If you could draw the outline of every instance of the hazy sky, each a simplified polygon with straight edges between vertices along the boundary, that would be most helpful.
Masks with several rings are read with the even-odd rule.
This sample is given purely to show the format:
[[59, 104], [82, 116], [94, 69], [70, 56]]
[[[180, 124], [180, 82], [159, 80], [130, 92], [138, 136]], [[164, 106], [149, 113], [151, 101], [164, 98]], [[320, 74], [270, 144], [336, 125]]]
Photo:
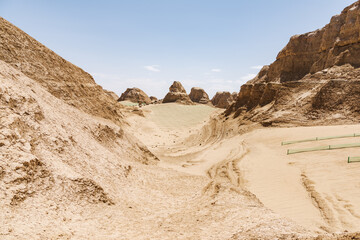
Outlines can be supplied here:
[[277, 54], [286, 44], [292, 35], [308, 32], [322, 27], [330, 21], [331, 17], [356, 0], [223, 0], [100, 0], [96, 1], [86, 0], [0, 0], [0, 15], [69, 61], [77, 65], [94, 76], [95, 80], [106, 89], [114, 91], [119, 94], [129, 87], [139, 87], [149, 94], [163, 98], [172, 82], [177, 80], [182, 82], [187, 91], [195, 86], [204, 88], [211, 96], [217, 91], [239, 91], [241, 85], [254, 76], [262, 65], [269, 64], [275, 60]]

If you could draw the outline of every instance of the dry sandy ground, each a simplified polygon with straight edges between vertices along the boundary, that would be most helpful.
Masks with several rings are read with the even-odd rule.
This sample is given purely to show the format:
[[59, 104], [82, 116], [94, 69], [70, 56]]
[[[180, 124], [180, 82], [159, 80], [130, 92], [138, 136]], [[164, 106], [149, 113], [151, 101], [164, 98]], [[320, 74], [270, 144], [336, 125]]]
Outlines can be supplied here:
[[[129, 114], [138, 121], [126, 128], [104, 119], [87, 114], [53, 96], [37, 83], [0, 60], [0, 231], [0, 239], [120, 239], [249, 239], [250, 237], [268, 239], [276, 237], [309, 236], [308, 232], [297, 224], [274, 213], [262, 205], [252, 194], [241, 187], [236, 163], [243, 154], [243, 146], [233, 139], [233, 148], [226, 144], [226, 135], [232, 133], [226, 130], [222, 121], [206, 121], [207, 116], [215, 109], [193, 107], [184, 110], [187, 114], [170, 115], [179, 121], [174, 124], [168, 123], [169, 115], [164, 115], [166, 122], [153, 110], [153, 117], [141, 117], [142, 112], [129, 110]], [[160, 161], [132, 136], [131, 132], [140, 137], [164, 160], [164, 167], [158, 166]], [[169, 142], [162, 142], [161, 137], [154, 138], [155, 134], [169, 135]], [[210, 167], [206, 173], [200, 170], [198, 162]], [[189, 138], [182, 138], [188, 135], [190, 130], [193, 135]], [[181, 118], [188, 119], [182, 126]], [[189, 117], [193, 114], [200, 114], [195, 118]], [[153, 125], [161, 126], [151, 131]], [[150, 127], [147, 132], [141, 128]], [[179, 110], [183, 107], [171, 107]], [[179, 172], [172, 169], [184, 169]], [[189, 129], [190, 124], [196, 126]], [[144, 115], [151, 114], [144, 111]]]
[[[230, 129], [223, 120], [218, 120], [217, 116], [222, 110], [203, 105], [189, 106], [174, 104], [163, 104], [159, 105], [150, 105], [142, 108], [143, 117], [133, 114], [128, 116], [129, 123], [131, 123], [130, 130], [138, 138], [160, 159], [159, 166], [185, 173], [187, 177], [197, 176], [206, 183], [202, 187], [201, 196], [194, 202], [201, 201], [194, 206], [192, 200], [186, 209], [179, 209], [183, 223], [199, 219], [188, 225], [190, 231], [207, 222], [202, 228], [204, 232], [213, 233], [209, 235], [194, 235], [192, 239], [246, 239], [253, 238], [272, 239], [276, 237], [291, 238], [295, 236], [299, 237], [311, 236], [312, 233], [289, 219], [283, 218], [263, 206], [254, 195], [246, 190], [243, 186], [243, 181], [238, 164], [248, 151], [241, 136], [237, 133], [237, 129]], [[199, 217], [199, 213], [205, 211], [211, 211], [207, 217]], [[211, 206], [211, 210], [204, 206]]]
[[[356, 230], [358, 209], [356, 170], [357, 165], [342, 165], [344, 160], [332, 160], [336, 165], [308, 167], [295, 155], [289, 160], [283, 153], [286, 149], [278, 145], [281, 140], [290, 136], [276, 135], [276, 131], [285, 131], [281, 129], [263, 129], [252, 131], [249, 126], [239, 130], [238, 123], [216, 117], [219, 110], [206, 106], [187, 106], [172, 104], [146, 106], [135, 111], [136, 107], [126, 107], [127, 123], [119, 125], [105, 119], [87, 114], [55, 97], [34, 81], [0, 60], [0, 239], [155, 239], [297, 239], [301, 237], [310, 237], [328, 230]], [[288, 201], [277, 208], [270, 204], [281, 200], [273, 199], [261, 181], [263, 175], [269, 184], [273, 181], [271, 188], [284, 195], [290, 194], [295, 185], [303, 191], [299, 196], [301, 204], [311, 216], [304, 213], [292, 216], [282, 208]], [[266, 169], [261, 172], [253, 170], [260, 166], [265, 154], [275, 162], [277, 154], [283, 158], [282, 163], [266, 163], [272, 167], [292, 176], [293, 185], [287, 186], [277, 181], [278, 174], [272, 175]], [[257, 131], [268, 131], [270, 137], [258, 136]], [[269, 154], [252, 148], [270, 149]], [[314, 222], [314, 227], [309, 228], [308, 218]], [[140, 139], [145, 145], [141, 144], [133, 135]], [[329, 182], [324, 183], [323, 178], [329, 178]], [[313, 135], [316, 130], [308, 130]], [[347, 174], [353, 178], [343, 178]], [[296, 162], [289, 165], [286, 161]], [[152, 155], [146, 146], [156, 155]], [[273, 130], [275, 137], [270, 135]]]
[[269, 209], [315, 234], [322, 234], [347, 231], [351, 232], [360, 231], [360, 193], [357, 189], [360, 185], [360, 179], [358, 175], [360, 170], [360, 163], [347, 164], [347, 156], [360, 156], [360, 148], [339, 149], [335, 150], [294, 154], [290, 155], [285, 154], [288, 148], [302, 148], [332, 144], [360, 142], [360, 138], [346, 138], [303, 143], [281, 146], [281, 141], [304, 139], [319, 136], [333, 136], [356, 133], [360, 133], [360, 126], [356, 125], [344, 126], [253, 129], [244, 134], [236, 134], [237, 128], [232, 132], [229, 127], [233, 124], [222, 123], [210, 121], [204, 113], [218, 114], [220, 110], [215, 110], [207, 106], [183, 106], [175, 104], [166, 104], [143, 107], [145, 118], [137, 117], [130, 119], [139, 129], [133, 132], [159, 157], [161, 166], [173, 169], [193, 175], [205, 176], [217, 183], [229, 183], [234, 187], [249, 191]]
[[245, 186], [253, 193], [268, 207], [310, 229], [332, 231], [360, 231], [360, 176], [360, 163], [347, 163], [347, 156], [360, 156], [360, 148], [351, 148], [293, 154], [287, 155], [287, 149], [306, 148], [334, 144], [340, 144], [360, 142], [360, 138], [345, 138], [293, 144], [281, 146], [280, 143], [285, 140], [307, 139], [312, 137], [331, 136], [358, 133], [360, 129], [360, 125], [345, 125], [343, 126], [319, 127], [305, 127], [274, 129], [259, 129], [244, 135], [245, 142], [249, 152], [243, 159], [239, 166], [246, 181]]

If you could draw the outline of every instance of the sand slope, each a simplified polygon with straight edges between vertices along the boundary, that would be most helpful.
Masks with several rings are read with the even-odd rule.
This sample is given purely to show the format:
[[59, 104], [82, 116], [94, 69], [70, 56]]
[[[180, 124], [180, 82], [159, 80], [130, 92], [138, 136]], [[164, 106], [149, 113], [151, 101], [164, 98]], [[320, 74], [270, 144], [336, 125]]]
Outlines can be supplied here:
[[[308, 236], [312, 234], [288, 219], [284, 219], [263, 206], [254, 195], [243, 187], [244, 183], [238, 164], [248, 152], [244, 139], [235, 130], [231, 130], [228, 125], [216, 116], [222, 111], [205, 105], [187, 106], [175, 104], [166, 104], [162, 105], [151, 105], [142, 108], [144, 116], [132, 115], [127, 118], [131, 124], [130, 130], [143, 141], [160, 160], [159, 165], [164, 168], [171, 169], [188, 174], [187, 176], [199, 176], [207, 183], [202, 186], [201, 205], [194, 207], [191, 202], [186, 209], [179, 209], [183, 218], [182, 222], [187, 222], [194, 218], [204, 211], [210, 211], [208, 217], [202, 217], [189, 226], [189, 230], [206, 222], [209, 228], [205, 227], [206, 231], [212, 232], [216, 229], [216, 233], [221, 234], [212, 236], [204, 235], [198, 239], [247, 239], [252, 236], [271, 239], [275, 236], [284, 236], [294, 234], [298, 236]], [[209, 210], [205, 205], [212, 206]], [[208, 118], [210, 113], [214, 118]], [[232, 122], [230, 125], [236, 126]]]
[[286, 155], [287, 149], [320, 146], [331, 144], [338, 144], [360, 142], [360, 138], [348, 138], [302, 143], [292, 145], [280, 146], [281, 141], [295, 139], [305, 139], [318, 136], [333, 136], [356, 133], [360, 130], [360, 125], [343, 125], [345, 126], [288, 128], [278, 129], [263, 129], [257, 130], [243, 136], [249, 148], [249, 153], [239, 165], [245, 179], [247, 188], [253, 193], [268, 207], [281, 214], [290, 218], [311, 229], [320, 229], [331, 232], [338, 231], [360, 231], [360, 194], [358, 190], [360, 183], [359, 173], [360, 169], [360, 163], [347, 164], [347, 156], [360, 156], [360, 148], [339, 149], [327, 151], [311, 152]]
[[[294, 233], [307, 234], [304, 229], [263, 207], [251, 193], [238, 187], [215, 171], [211, 171], [210, 175], [202, 174], [193, 175], [168, 168], [168, 163], [176, 168], [183, 168], [170, 161], [164, 161], [166, 168], [157, 166], [159, 160], [143, 145], [128, 132], [132, 131], [139, 136], [146, 133], [154, 137], [153, 131], [142, 132], [143, 124], [131, 125], [128, 129], [122, 128], [108, 120], [87, 114], [55, 97], [38, 84], [7, 64], [0, 61], [0, 194], [0, 239], [88, 239], [90, 235], [92, 239], [228, 239], [233, 237], [246, 239], [250, 235], [271, 238], [278, 235]], [[222, 136], [223, 127], [214, 123], [208, 125], [204, 131], [200, 130], [206, 118], [214, 109], [198, 109], [195, 105], [194, 114], [199, 114], [197, 119], [189, 118], [200, 124], [195, 126], [198, 130], [189, 141], [165, 131], [161, 134], [169, 134], [175, 142], [165, 142], [161, 149], [170, 149], [163, 155], [174, 153], [176, 141], [184, 143], [180, 147], [195, 154], [201, 154], [202, 148], [198, 148], [199, 142], [205, 142], [204, 150], [220, 140], [213, 131], [220, 131], [218, 136]], [[179, 133], [186, 135], [195, 129], [184, 128]], [[130, 111], [129, 113], [139, 119], [147, 119]], [[173, 126], [166, 125], [167, 131], [173, 131]], [[147, 121], [155, 125], [163, 121]], [[236, 158], [237, 152], [230, 159], [229, 164]], [[160, 138], [153, 138], [156, 144]]]
[[[345, 178], [344, 181], [352, 180], [356, 186], [356, 164], [347, 167], [336, 161], [325, 171], [303, 168], [307, 171], [294, 170], [292, 174], [287, 169], [296, 166], [269, 162], [272, 166], [280, 165], [281, 174], [293, 175], [294, 185], [286, 186], [277, 183], [271, 186], [279, 195], [292, 194], [291, 188], [296, 185], [303, 191], [296, 192], [301, 200], [300, 205], [307, 209], [301, 216], [282, 209], [286, 202], [277, 207], [270, 204], [277, 201], [268, 196], [269, 191], [263, 191], [260, 175], [270, 182], [275, 176], [264, 170], [255, 172], [253, 166], [261, 165], [262, 155], [252, 147], [266, 149], [269, 142], [271, 154], [283, 153], [284, 149], [273, 143], [276, 134], [269, 139], [258, 136], [257, 131], [284, 131], [275, 129], [251, 131], [251, 127], [247, 126], [241, 130], [249, 134], [240, 134], [237, 123], [217, 117], [219, 110], [204, 105], [184, 106], [176, 104], [147, 106], [134, 111], [134, 107], [127, 107], [124, 111], [129, 124], [121, 127], [108, 120], [87, 114], [50, 94], [41, 86], [4, 62], [0, 62], [0, 208], [0, 239], [89, 239], [142, 239], [272, 239], [276, 238], [295, 239], [315, 236], [317, 232], [350, 229], [357, 230], [358, 196], [351, 185], [344, 187], [335, 170], [335, 165], [344, 166], [339, 169], [353, 178]], [[326, 199], [318, 206], [311, 205], [311, 200], [307, 199], [309, 190], [320, 194], [315, 199]], [[325, 207], [338, 210], [324, 216], [329, 211], [317, 212]], [[315, 228], [308, 227], [307, 221], [314, 216]], [[330, 176], [330, 185], [324, 184], [321, 180]], [[301, 188], [301, 180], [308, 188]]]
[[[204, 122], [201, 117], [190, 119], [188, 115], [182, 113], [184, 106], [174, 104], [166, 106], [148, 106], [143, 108], [144, 116], [131, 118], [131, 122], [140, 127], [138, 131], [133, 129], [135, 134], [160, 158], [160, 166], [193, 175], [204, 176], [210, 181], [203, 191], [209, 191], [218, 196], [222, 196], [225, 189], [238, 189], [240, 195], [246, 194], [251, 198], [250, 202], [260, 202], [264, 204], [264, 210], [268, 208], [286, 218], [288, 226], [296, 226], [292, 221], [298, 224], [298, 230], [290, 230], [294, 233], [306, 233], [306, 229], [314, 234], [323, 234], [348, 231], [353, 232], [360, 231], [359, 226], [359, 196], [357, 188], [360, 182], [357, 174], [360, 167], [360, 163], [347, 164], [347, 155], [360, 156], [360, 148], [343, 149], [321, 152], [301, 153], [287, 156], [285, 151], [289, 148], [298, 148], [311, 147], [317, 145], [338, 144], [350, 142], [359, 142], [360, 138], [348, 138], [281, 146], [281, 142], [287, 140], [293, 140], [319, 136], [332, 136], [348, 134], [358, 132], [359, 126], [355, 125], [334, 126], [330, 127], [268, 128], [244, 126], [245, 134], [239, 134], [240, 129], [235, 127], [236, 122], [231, 120], [225, 121], [216, 117], [217, 111], [212, 112], [214, 120], [208, 119]], [[266, 226], [274, 216], [270, 211], [263, 214], [262, 225]], [[278, 224], [274, 222], [272, 231], [275, 235], [279, 234]], [[194, 114], [200, 109], [195, 110], [194, 106], [185, 106], [195, 111], [186, 114]], [[245, 236], [241, 234], [235, 234], [235, 239]], [[205, 105], [197, 108], [211, 109]], [[241, 221], [246, 225], [246, 221], [240, 217]], [[228, 205], [228, 198], [223, 204]], [[289, 229], [282, 226], [281, 230]]]

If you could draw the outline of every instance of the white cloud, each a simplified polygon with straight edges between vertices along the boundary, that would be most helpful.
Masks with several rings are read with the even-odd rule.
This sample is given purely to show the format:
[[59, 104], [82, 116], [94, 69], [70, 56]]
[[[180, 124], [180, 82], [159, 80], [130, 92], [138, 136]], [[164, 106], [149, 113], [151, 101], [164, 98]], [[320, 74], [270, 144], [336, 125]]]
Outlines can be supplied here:
[[221, 72], [223, 70], [215, 68], [210, 70], [212, 71], [210, 72]]
[[258, 65], [256, 66], [252, 66], [251, 69], [261, 70], [263, 67], [262, 65]]
[[250, 73], [240, 78], [242, 81], [247, 81], [253, 79], [255, 77], [256, 77], [257, 74], [252, 74]]
[[145, 69], [149, 71], [156, 72], [160, 72], [159, 65], [151, 65], [149, 66], [144, 66]]

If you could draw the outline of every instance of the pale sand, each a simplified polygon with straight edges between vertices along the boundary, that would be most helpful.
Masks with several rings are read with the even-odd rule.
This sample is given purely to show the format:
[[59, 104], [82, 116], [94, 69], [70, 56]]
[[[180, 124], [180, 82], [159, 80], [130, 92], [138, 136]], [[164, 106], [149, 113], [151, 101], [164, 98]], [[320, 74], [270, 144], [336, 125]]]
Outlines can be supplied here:
[[[237, 165], [248, 152], [243, 136], [237, 133], [237, 122], [228, 123], [215, 117], [224, 110], [210, 107], [205, 105], [187, 106], [176, 104], [164, 104], [162, 105], [149, 105], [142, 108], [144, 118], [136, 114], [130, 114], [127, 119], [130, 124], [129, 130], [146, 145], [160, 159], [159, 166], [194, 176], [204, 177], [209, 182], [203, 189], [203, 196], [210, 194], [212, 201], [211, 205], [217, 203], [224, 207], [223, 213], [217, 212], [210, 213], [214, 221], [219, 214], [227, 213], [221, 219], [219, 232], [223, 231], [229, 227], [228, 219], [232, 219], [234, 226], [243, 230], [234, 235], [232, 239], [246, 239], [250, 236], [254, 236], [271, 239], [280, 232], [284, 234], [290, 233], [307, 235], [311, 233], [297, 225], [289, 219], [285, 219], [276, 214], [272, 213], [264, 208], [259, 212], [259, 202], [251, 193], [246, 191], [240, 170]], [[197, 210], [190, 207], [183, 211], [183, 216], [191, 217], [197, 211], [203, 211], [199, 206]], [[241, 200], [245, 195], [248, 201]], [[235, 194], [227, 195], [229, 190]], [[217, 119], [211, 120], [210, 115]], [[255, 230], [258, 234], [252, 235]], [[268, 234], [273, 237], [266, 236]]]
[[245, 186], [253, 193], [268, 207], [278, 213], [289, 218], [310, 229], [325, 229], [331, 231], [360, 231], [360, 176], [360, 163], [347, 163], [347, 156], [360, 156], [360, 148], [352, 148], [302, 153], [287, 155], [287, 149], [305, 148], [333, 144], [338, 144], [360, 142], [360, 138], [346, 138], [294, 144], [281, 146], [281, 142], [287, 140], [294, 140], [325, 136], [333, 136], [356, 133], [360, 132], [360, 125], [343, 126], [283, 128], [279, 129], [273, 128], [256, 130], [243, 136], [249, 152], [242, 160], [239, 166], [246, 181]]
[[[176, 104], [145, 106], [139, 111], [138, 107], [127, 107], [122, 111], [128, 118], [120, 126], [101, 118], [86, 114], [56, 98], [37, 83], [0, 60], [0, 123], [0, 139], [1, 143], [0, 162], [0, 239], [89, 239], [146, 239], [297, 239], [302, 236], [314, 236], [316, 232], [308, 230], [293, 221], [297, 217], [285, 218], [269, 209], [277, 211], [258, 195], [266, 207], [247, 189], [246, 179], [266, 173], [239, 167], [239, 163], [248, 166], [246, 158], [255, 152], [251, 149], [279, 139], [260, 137], [253, 132], [243, 135], [238, 130], [251, 131], [250, 127], [241, 130], [235, 119], [226, 121], [215, 116], [222, 111], [208, 106], [184, 106]], [[308, 179], [313, 179], [316, 183], [313, 191], [316, 199], [320, 199], [315, 193], [320, 192], [317, 179], [324, 171], [307, 171], [305, 181], [308, 189], [312, 188]], [[341, 193], [338, 199], [344, 202], [344, 207], [355, 216], [358, 212], [355, 199]], [[327, 229], [338, 229], [325, 220], [319, 217]], [[132, 135], [136, 135], [159, 159], [155, 157]], [[255, 154], [250, 160], [261, 164], [261, 158]], [[356, 191], [356, 186], [346, 185], [350, 193]], [[290, 193], [291, 186], [278, 194]], [[351, 221], [348, 215], [343, 214], [344, 221]], [[278, 129], [266, 129], [261, 131], [282, 131]], [[277, 144], [273, 151], [282, 151]], [[295, 182], [300, 176], [292, 173]], [[338, 219], [327, 213], [328, 219]], [[326, 205], [321, 203], [314, 212]], [[257, 143], [249, 146], [253, 138]], [[290, 174], [286, 169], [284, 165], [284, 174]], [[346, 192], [345, 187], [338, 192]], [[301, 197], [307, 194], [305, 190]]]
[[[293, 128], [259, 128], [243, 135], [228, 132], [229, 126], [222, 128], [220, 123], [215, 124], [207, 121], [208, 131], [201, 128], [204, 123], [200, 113], [198, 117], [190, 118], [188, 114], [194, 114], [202, 108], [207, 110], [208, 106], [183, 106], [175, 104], [148, 106], [144, 108], [145, 118], [132, 119], [141, 129], [135, 133], [161, 160], [160, 165], [169, 168], [194, 175], [214, 177], [216, 174], [228, 179], [233, 184], [249, 190], [268, 208], [314, 232], [360, 231], [360, 193], [357, 189], [360, 185], [359, 171], [360, 163], [347, 164], [347, 156], [360, 156], [360, 148], [343, 149], [287, 155], [285, 151], [289, 148], [302, 148], [332, 144], [360, 142], [360, 138], [345, 138], [280, 146], [282, 141], [304, 139], [319, 136], [334, 136], [360, 132], [360, 126], [303, 127]], [[194, 135], [186, 138], [189, 133]], [[190, 112], [196, 107], [197, 111]], [[188, 110], [185, 115], [184, 109]]]

